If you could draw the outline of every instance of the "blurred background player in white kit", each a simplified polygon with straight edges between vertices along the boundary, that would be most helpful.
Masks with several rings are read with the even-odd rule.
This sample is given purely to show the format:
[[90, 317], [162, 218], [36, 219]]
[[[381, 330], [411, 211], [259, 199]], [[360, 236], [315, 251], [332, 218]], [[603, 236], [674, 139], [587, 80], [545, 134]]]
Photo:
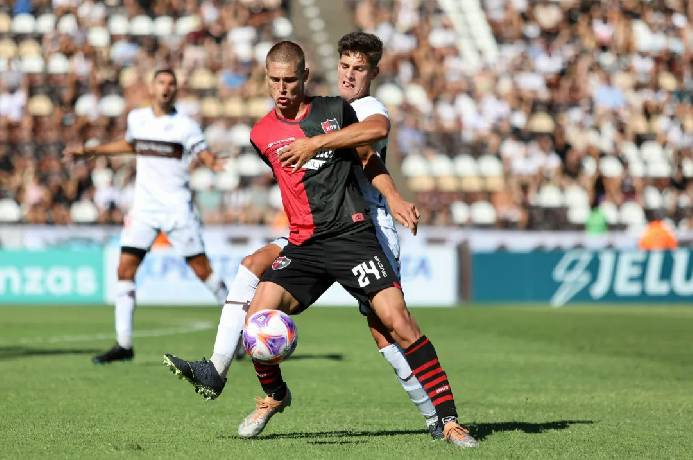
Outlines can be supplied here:
[[[374, 170], [384, 169], [388, 134], [390, 126], [388, 112], [382, 103], [370, 95], [371, 82], [378, 76], [378, 65], [382, 52], [382, 42], [374, 35], [360, 32], [343, 35], [338, 44], [340, 59], [338, 69], [339, 92], [341, 97], [350, 102], [357, 115], [359, 123], [338, 132], [297, 140], [280, 153], [280, 160], [286, 165], [294, 165], [295, 171], [321, 150], [333, 148], [328, 144], [322, 144], [357, 128], [362, 135], [367, 130], [372, 132], [371, 138], [379, 139], [373, 145], [360, 147], [373, 150], [376, 155], [363, 168]], [[214, 399], [222, 392], [243, 325], [247, 305], [253, 297], [261, 275], [280, 254], [287, 241], [281, 237], [244, 258], [234, 279], [229, 287], [229, 297], [223, 309], [211, 361], [188, 362], [170, 354], [164, 355], [164, 362], [171, 370], [187, 379], [205, 398]], [[368, 180], [365, 175], [359, 175], [359, 183], [375, 226], [378, 240], [399, 278], [399, 241], [393, 217], [415, 232], [419, 214], [412, 205], [401, 198], [391, 179], [387, 181], [389, 202], [392, 209], [388, 209], [385, 198]], [[435, 409], [426, 392], [414, 375], [401, 350], [367, 304], [359, 304], [359, 311], [367, 317], [371, 333], [381, 354], [392, 366], [400, 383], [411, 401], [420, 411], [432, 436], [436, 438], [442, 437], [442, 427], [438, 422]]]
[[132, 340], [135, 304], [135, 276], [138, 268], [161, 230], [165, 233], [170, 243], [185, 259], [188, 265], [214, 296], [221, 306], [228, 294], [225, 283], [212, 269], [204, 248], [198, 214], [193, 204], [189, 181], [189, 165], [196, 156], [207, 166], [216, 171], [224, 168], [217, 156], [210, 151], [198, 123], [176, 110], [177, 81], [175, 73], [169, 69], [159, 69], [154, 73], [151, 89], [152, 102], [150, 106], [132, 110], [127, 117], [127, 131], [123, 139], [93, 147], [69, 146], [64, 152], [66, 159], [100, 155], [136, 153], [136, 178], [134, 202], [122, 232], [115, 298], [115, 318], [116, 344], [104, 353], [93, 357], [93, 362], [99, 364], [132, 359], [134, 355]]

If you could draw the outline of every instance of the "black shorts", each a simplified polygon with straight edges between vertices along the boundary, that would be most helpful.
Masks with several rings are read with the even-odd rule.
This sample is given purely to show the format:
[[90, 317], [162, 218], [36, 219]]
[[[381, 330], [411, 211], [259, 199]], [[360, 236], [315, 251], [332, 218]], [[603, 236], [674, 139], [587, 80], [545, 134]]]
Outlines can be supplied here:
[[372, 227], [368, 227], [349, 234], [310, 241], [300, 246], [288, 243], [281, 254], [263, 274], [261, 280], [275, 283], [287, 290], [301, 305], [302, 310], [313, 304], [334, 282], [338, 282], [359, 302], [368, 303], [371, 296], [388, 287], [400, 287], [398, 279], [379, 243]]

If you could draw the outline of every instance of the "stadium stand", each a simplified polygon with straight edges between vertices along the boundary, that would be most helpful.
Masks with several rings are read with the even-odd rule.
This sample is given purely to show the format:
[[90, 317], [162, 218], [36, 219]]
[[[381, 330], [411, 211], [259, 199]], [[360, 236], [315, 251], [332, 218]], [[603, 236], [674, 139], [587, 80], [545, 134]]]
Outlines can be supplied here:
[[[693, 3], [674, 0], [639, 2], [489, 0], [447, 1], [364, 0], [348, 2], [354, 26], [382, 37], [386, 50], [375, 95], [388, 104], [394, 121], [388, 164], [415, 198], [426, 224], [531, 229], [582, 229], [593, 212], [602, 213], [610, 229], [643, 226], [648, 218], [661, 215], [683, 230], [693, 226], [693, 76], [690, 65], [693, 48]], [[237, 1], [31, 0], [0, 8], [0, 221], [32, 223], [120, 223], [131, 201], [134, 172], [133, 160], [121, 157], [66, 166], [59, 158], [64, 144], [84, 140], [104, 142], [122, 135], [128, 110], [146, 103], [148, 74], [157, 66], [171, 65], [180, 76], [179, 109], [200, 120], [211, 147], [229, 158], [229, 168], [218, 175], [197, 165], [190, 180], [205, 223], [283, 224], [276, 188], [264, 166], [248, 147], [249, 126], [269, 108], [263, 80], [263, 57], [274, 41], [293, 37], [290, 8], [300, 9], [307, 20], [329, 22], [312, 1], [247, 0]], [[306, 44], [322, 65], [315, 77], [317, 91], [330, 92], [324, 62], [331, 47]]]

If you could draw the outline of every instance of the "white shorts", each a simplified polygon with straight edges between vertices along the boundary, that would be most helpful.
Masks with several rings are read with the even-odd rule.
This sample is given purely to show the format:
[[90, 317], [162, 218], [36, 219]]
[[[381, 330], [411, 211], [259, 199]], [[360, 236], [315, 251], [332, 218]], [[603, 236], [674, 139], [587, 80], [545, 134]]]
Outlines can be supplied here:
[[190, 211], [173, 216], [168, 213], [155, 213], [133, 212], [128, 215], [121, 236], [121, 247], [128, 247], [148, 251], [151, 247], [159, 232], [163, 232], [175, 250], [183, 257], [188, 257], [200, 254], [205, 252], [201, 231], [200, 219], [195, 211]]

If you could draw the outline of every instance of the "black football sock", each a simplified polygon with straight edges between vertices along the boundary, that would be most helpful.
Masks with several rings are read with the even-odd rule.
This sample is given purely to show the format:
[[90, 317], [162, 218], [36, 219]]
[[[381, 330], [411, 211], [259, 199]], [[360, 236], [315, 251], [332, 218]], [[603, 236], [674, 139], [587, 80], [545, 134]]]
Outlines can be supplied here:
[[253, 364], [255, 368], [258, 379], [259, 380], [263, 390], [268, 396], [272, 396], [275, 400], [279, 401], [283, 400], [286, 395], [287, 389], [287, 384], [282, 380], [281, 370], [278, 364], [264, 364], [253, 360]]
[[405, 350], [405, 356], [414, 374], [428, 395], [437, 412], [439, 419], [444, 423], [451, 421], [456, 421], [457, 415], [454, 399], [447, 376], [443, 369], [439, 363], [435, 349], [426, 336], [422, 336]]

